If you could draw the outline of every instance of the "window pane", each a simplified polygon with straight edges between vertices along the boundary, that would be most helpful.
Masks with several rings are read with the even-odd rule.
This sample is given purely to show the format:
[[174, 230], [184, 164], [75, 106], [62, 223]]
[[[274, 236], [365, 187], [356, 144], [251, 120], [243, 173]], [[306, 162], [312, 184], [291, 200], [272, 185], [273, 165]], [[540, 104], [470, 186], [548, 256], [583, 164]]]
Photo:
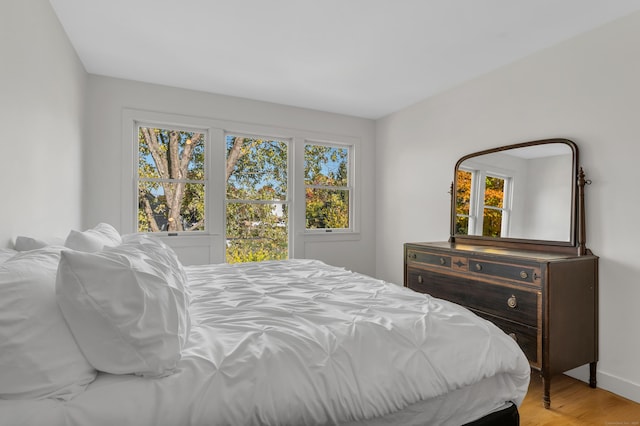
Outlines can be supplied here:
[[138, 172], [139, 178], [174, 179], [204, 180], [204, 145], [205, 139], [203, 133], [178, 130], [143, 127], [138, 128]]
[[288, 258], [288, 212], [287, 205], [279, 203], [272, 204], [254, 203], [227, 203], [227, 235], [226, 262], [231, 263], [270, 260], [282, 260]]
[[502, 210], [486, 208], [484, 209], [483, 226], [483, 236], [496, 237], [501, 237], [502, 217], [503, 213]]
[[310, 185], [335, 186], [348, 186], [348, 158], [349, 150], [348, 148], [318, 145], [305, 145], [305, 184]]
[[311, 188], [306, 188], [306, 229], [344, 229], [349, 228], [349, 190], [331, 190]]
[[501, 208], [503, 208], [505, 180], [501, 178], [488, 176], [486, 178], [485, 195], [485, 199], [484, 206], [491, 206]]
[[456, 197], [456, 214], [461, 215], [469, 215], [470, 213], [471, 185], [472, 179], [472, 173], [468, 171], [462, 170], [457, 170]]
[[205, 229], [204, 209], [205, 203], [205, 185], [197, 183], [179, 183], [139, 181], [138, 186], [139, 199], [138, 216], [138, 232], [162, 232], [199, 231]]
[[456, 218], [455, 233], [457, 234], [469, 235], [468, 229], [469, 227], [469, 217], [467, 216], [459, 216]]
[[239, 137], [227, 135], [226, 139], [227, 151], [227, 186], [226, 193], [227, 199], [260, 200], [287, 200], [287, 143], [282, 141], [266, 139]]

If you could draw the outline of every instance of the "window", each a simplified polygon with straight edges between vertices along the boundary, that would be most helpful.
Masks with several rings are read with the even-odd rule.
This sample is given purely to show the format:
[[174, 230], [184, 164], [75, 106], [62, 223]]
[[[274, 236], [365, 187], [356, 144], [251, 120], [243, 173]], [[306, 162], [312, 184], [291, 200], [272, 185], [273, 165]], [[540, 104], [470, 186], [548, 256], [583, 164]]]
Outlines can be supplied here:
[[486, 175], [485, 179], [484, 192], [482, 231], [482, 236], [499, 237], [505, 233], [508, 222], [508, 212], [506, 208], [506, 199], [505, 201], [507, 179], [501, 177]]
[[137, 223], [137, 232], [168, 232], [201, 231], [206, 230], [205, 215], [206, 181], [205, 152], [206, 131], [201, 130], [161, 127], [163, 128], [139, 124], [137, 128], [138, 154], [137, 195], [138, 202]]
[[483, 170], [470, 170], [458, 169], [456, 176], [457, 186], [455, 197], [456, 218], [455, 233], [466, 235], [478, 235], [496, 237], [508, 234], [512, 177], [508, 176], [503, 176]]
[[288, 194], [288, 142], [280, 140], [228, 134], [225, 136], [226, 144], [226, 259], [227, 263], [284, 259], [288, 258], [289, 199]]
[[309, 243], [356, 240], [360, 238], [358, 210], [360, 195], [354, 183], [357, 170], [356, 153], [360, 143], [358, 138], [346, 135], [331, 135], [298, 129], [287, 129], [207, 118], [129, 109], [124, 109], [122, 135], [123, 147], [121, 233], [142, 232], [152, 234], [170, 245], [186, 264], [256, 261], [306, 257]]
[[350, 173], [350, 147], [315, 143], [306, 143], [304, 153], [305, 208], [305, 230], [317, 230], [325, 232], [330, 232], [334, 230], [347, 230], [351, 228], [351, 209], [352, 191]]

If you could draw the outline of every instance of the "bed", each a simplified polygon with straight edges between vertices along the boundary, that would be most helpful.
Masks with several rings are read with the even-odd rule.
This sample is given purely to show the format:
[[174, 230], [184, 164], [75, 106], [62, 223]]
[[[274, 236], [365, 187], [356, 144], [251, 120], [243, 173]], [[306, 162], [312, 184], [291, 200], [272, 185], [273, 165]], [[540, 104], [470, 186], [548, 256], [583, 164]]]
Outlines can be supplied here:
[[0, 250], [0, 425], [334, 425], [408, 425], [519, 424], [517, 409], [528, 390], [530, 365], [516, 343], [495, 326], [457, 305], [316, 260], [305, 259], [183, 267], [171, 250], [158, 239], [142, 235], [119, 236], [112, 227], [103, 224], [82, 232], [72, 231], [62, 245], [33, 241], [20, 251]]

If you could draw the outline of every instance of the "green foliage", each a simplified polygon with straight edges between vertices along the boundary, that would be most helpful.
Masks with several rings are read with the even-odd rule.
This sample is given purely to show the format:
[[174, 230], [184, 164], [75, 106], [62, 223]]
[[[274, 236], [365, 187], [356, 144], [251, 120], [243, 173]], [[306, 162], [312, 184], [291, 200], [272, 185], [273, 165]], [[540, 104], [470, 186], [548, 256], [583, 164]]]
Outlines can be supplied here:
[[[283, 141], [227, 136], [227, 167], [230, 172], [227, 181], [227, 209], [226, 232], [227, 239], [226, 262], [231, 263], [268, 260], [279, 260], [288, 258], [288, 210], [282, 202], [287, 200], [287, 182], [288, 146]], [[237, 155], [232, 154], [236, 149]]]
[[340, 148], [333, 146], [307, 144], [305, 148], [305, 169], [306, 199], [306, 209], [305, 213], [307, 229], [344, 229], [349, 227], [349, 192], [347, 188], [348, 184], [348, 148]]

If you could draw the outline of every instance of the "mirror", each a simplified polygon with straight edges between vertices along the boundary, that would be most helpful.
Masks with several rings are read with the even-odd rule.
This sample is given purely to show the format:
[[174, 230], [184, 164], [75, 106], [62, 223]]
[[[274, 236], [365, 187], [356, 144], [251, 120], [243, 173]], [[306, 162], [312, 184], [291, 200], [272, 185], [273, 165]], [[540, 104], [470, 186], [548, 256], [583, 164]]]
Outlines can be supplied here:
[[560, 245], [575, 245], [576, 187], [578, 153], [576, 144], [567, 139], [549, 139], [511, 145], [483, 151], [464, 156], [456, 163], [452, 197], [452, 241], [463, 239], [499, 241], [504, 240], [542, 242]]

